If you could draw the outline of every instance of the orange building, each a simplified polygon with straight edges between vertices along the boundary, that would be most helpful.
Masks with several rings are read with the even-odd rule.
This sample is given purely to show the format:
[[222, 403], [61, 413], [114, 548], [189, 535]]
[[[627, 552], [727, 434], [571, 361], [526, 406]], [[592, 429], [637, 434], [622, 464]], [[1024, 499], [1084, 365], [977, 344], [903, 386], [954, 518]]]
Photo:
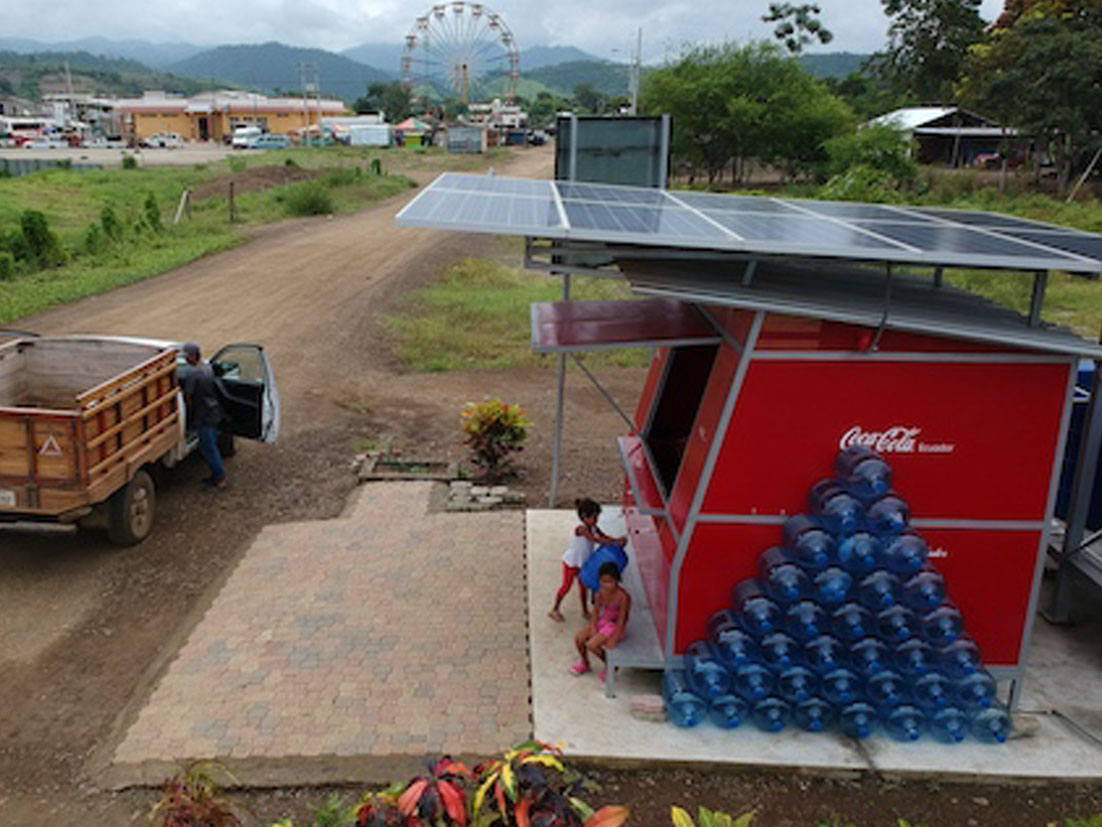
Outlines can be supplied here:
[[142, 98], [117, 100], [114, 111], [120, 116], [124, 137], [140, 141], [160, 132], [173, 132], [190, 141], [226, 141], [238, 125], [256, 125], [269, 132], [287, 133], [317, 124], [319, 119], [343, 115], [348, 109], [342, 101], [287, 98], [271, 98], [253, 93], [230, 91], [217, 91], [188, 98], [157, 92], [146, 92]]

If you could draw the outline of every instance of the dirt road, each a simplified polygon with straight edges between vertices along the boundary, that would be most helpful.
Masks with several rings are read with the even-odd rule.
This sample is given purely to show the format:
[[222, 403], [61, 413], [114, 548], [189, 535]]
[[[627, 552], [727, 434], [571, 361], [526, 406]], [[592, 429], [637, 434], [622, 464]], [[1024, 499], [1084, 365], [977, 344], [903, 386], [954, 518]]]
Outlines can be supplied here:
[[[552, 374], [402, 375], [391, 358], [380, 316], [394, 299], [437, 275], [449, 262], [490, 249], [493, 239], [395, 227], [392, 217], [412, 193], [349, 216], [290, 221], [260, 229], [250, 243], [138, 284], [19, 321], [16, 327], [49, 333], [93, 332], [198, 341], [208, 350], [230, 341], [261, 341], [271, 354], [282, 394], [284, 430], [277, 446], [243, 445], [230, 466], [231, 490], [211, 498], [198, 493], [202, 462], [191, 461], [160, 479], [157, 527], [152, 537], [135, 549], [115, 549], [96, 533], [20, 532], [0, 528], [0, 808], [3, 825], [76, 824], [99, 812], [105, 824], [127, 823], [133, 813], [128, 798], [94, 794], [83, 779], [84, 763], [108, 739], [125, 705], [151, 681], [218, 581], [258, 529], [267, 522], [337, 515], [354, 484], [349, 465], [358, 438], [387, 436], [423, 455], [459, 458], [458, 412], [464, 401], [497, 390], [529, 406], [542, 429], [528, 455], [534, 464], [545, 461], [554, 389]], [[509, 174], [538, 178], [551, 174], [551, 153], [539, 149], [518, 154], [507, 166]], [[619, 426], [596, 393], [578, 393], [578, 411], [607, 425], [606, 450], [613, 456], [611, 436]], [[630, 372], [622, 380], [630, 389], [637, 375]]]

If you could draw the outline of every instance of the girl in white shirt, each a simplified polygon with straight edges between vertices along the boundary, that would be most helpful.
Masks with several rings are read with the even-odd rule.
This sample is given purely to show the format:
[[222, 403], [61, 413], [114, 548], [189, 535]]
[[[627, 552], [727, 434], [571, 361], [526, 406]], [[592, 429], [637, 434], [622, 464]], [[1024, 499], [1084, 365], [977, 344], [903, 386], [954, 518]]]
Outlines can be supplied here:
[[597, 524], [601, 509], [599, 504], [587, 497], [575, 501], [580, 524], [576, 526], [570, 542], [562, 557], [562, 584], [557, 592], [553, 606], [548, 616], [559, 623], [565, 620], [560, 610], [560, 604], [577, 578], [583, 617], [590, 618], [587, 603], [587, 591], [578, 577], [580, 570], [597, 545], [606, 544], [623, 546], [627, 541], [626, 537], [614, 538], [601, 531]]

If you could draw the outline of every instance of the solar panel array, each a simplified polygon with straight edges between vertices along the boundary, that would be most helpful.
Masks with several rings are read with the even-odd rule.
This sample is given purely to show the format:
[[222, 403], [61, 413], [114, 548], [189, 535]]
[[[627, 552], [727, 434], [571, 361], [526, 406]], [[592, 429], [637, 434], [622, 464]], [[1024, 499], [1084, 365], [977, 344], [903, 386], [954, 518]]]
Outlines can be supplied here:
[[718, 250], [765, 254], [1020, 270], [1058, 270], [1083, 273], [1102, 273], [1102, 236], [1004, 215], [974, 211], [672, 191], [610, 185], [443, 173], [396, 216], [399, 225], [656, 247]]

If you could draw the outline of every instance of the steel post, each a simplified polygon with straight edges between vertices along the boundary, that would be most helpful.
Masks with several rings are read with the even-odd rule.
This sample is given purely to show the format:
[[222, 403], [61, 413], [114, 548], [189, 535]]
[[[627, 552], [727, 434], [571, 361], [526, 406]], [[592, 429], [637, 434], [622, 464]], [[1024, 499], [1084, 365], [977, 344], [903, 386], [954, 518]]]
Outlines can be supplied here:
[[[552, 465], [548, 504], [550, 508], [556, 507], [560, 469], [563, 428], [565, 385], [567, 353], [559, 353], [556, 413], [552, 454]], [[571, 278], [570, 274], [563, 274], [563, 301], [569, 301], [570, 296]]]

